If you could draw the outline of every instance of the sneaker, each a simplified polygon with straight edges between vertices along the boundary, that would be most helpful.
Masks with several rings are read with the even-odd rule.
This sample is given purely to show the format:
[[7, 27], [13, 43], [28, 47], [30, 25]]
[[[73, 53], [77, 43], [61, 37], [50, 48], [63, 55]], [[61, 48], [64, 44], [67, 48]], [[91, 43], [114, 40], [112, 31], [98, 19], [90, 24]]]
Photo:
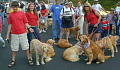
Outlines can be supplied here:
[[42, 30], [40, 30], [39, 33], [42, 33]]
[[5, 47], [5, 43], [3, 43], [3, 49]]
[[44, 29], [43, 32], [46, 32]]

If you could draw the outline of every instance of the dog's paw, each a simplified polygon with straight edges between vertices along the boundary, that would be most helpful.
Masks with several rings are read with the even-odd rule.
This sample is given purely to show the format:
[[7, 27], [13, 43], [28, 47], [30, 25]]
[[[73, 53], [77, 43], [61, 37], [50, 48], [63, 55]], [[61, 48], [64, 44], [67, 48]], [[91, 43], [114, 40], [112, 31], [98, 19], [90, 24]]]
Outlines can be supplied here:
[[50, 62], [48, 61], [52, 60], [52, 58], [48, 58], [44, 60], [47, 62]]
[[46, 63], [42, 62], [40, 63], [43, 65]]
[[99, 61], [95, 63], [97, 64], [101, 63], [99, 62]]
[[36, 65], [40, 65], [39, 62], [36, 62]]
[[86, 64], [91, 64], [91, 62], [87, 62]]

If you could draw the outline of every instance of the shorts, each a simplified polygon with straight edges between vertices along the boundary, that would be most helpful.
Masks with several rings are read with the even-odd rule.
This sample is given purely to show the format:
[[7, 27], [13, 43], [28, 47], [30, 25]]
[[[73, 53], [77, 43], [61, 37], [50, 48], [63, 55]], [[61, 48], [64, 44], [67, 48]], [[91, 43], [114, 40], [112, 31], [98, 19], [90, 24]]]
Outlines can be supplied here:
[[[45, 17], [43, 19], [45, 23], [47, 21], [47, 17]], [[40, 15], [40, 21], [42, 21], [42, 17]]]
[[[101, 33], [102, 31], [102, 24], [100, 22], [97, 29], [98, 30], [94, 33]], [[88, 32], [90, 34], [91, 34], [94, 27], [94, 25], [89, 25]]]
[[72, 18], [70, 19], [72, 20], [67, 21], [69, 20], [63, 19], [62, 20], [62, 24], [63, 28], [69, 28], [73, 27]]
[[14, 51], [18, 51], [19, 49], [19, 43], [21, 46], [22, 50], [26, 50], [30, 48], [29, 47], [27, 36], [27, 33], [22, 33], [24, 34], [15, 35], [17, 34], [11, 34], [11, 50]]

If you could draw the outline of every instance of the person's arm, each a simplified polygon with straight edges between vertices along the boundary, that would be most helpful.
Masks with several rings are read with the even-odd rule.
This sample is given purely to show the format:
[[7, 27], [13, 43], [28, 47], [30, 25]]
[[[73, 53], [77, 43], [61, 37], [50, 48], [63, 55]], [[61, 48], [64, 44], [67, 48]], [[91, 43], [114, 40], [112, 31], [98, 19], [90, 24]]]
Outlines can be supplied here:
[[118, 21], [120, 24], [120, 14], [119, 12]]
[[86, 34], [88, 37], [88, 26], [89, 26], [87, 18], [85, 16], [86, 28]]
[[29, 29], [32, 34], [34, 31], [27, 22], [26, 24], [25, 22], [25, 26]]
[[102, 10], [107, 13], [109, 13], [103, 8], [102, 6]]
[[97, 24], [94, 25], [94, 27], [98, 27], [98, 23], [99, 24], [101, 19], [101, 15], [96, 11], [95, 10], [95, 14], [98, 18]]
[[8, 24], [8, 28], [6, 38], [6, 40], [9, 40], [9, 36], [11, 29], [12, 24]]
[[75, 14], [73, 14], [73, 24], [75, 24]]
[[38, 33], [40, 31], [39, 24], [40, 21], [38, 19], [37, 24]]

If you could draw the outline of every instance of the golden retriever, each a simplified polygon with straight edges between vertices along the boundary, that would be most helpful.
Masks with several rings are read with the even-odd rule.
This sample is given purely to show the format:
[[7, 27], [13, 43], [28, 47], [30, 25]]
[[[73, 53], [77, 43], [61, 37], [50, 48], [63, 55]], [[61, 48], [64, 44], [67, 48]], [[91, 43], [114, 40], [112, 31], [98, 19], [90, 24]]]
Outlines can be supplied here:
[[[76, 25], [78, 26], [70, 28], [70, 34], [73, 33], [74, 36], [76, 40], [80, 40], [78, 39], [79, 35], [80, 26]], [[68, 36], [70, 37], [70, 35]]]
[[115, 47], [116, 51], [117, 53], [118, 51], [117, 47], [116, 44], [117, 46], [117, 41], [119, 38], [119, 36], [115, 36], [109, 35], [110, 40], [111, 39], [113, 47]]
[[55, 45], [58, 46], [62, 48], [67, 48], [72, 47], [72, 43], [71, 45], [68, 40], [64, 39], [60, 39], [57, 44], [56, 42]]
[[102, 48], [103, 54], [105, 50], [105, 48], [106, 48], [110, 49], [112, 54], [112, 57], [114, 57], [114, 47], [113, 47], [111, 39], [107, 36], [107, 37], [102, 38], [102, 40], [98, 41], [95, 42], [95, 44], [101, 48]]
[[51, 60], [52, 60], [52, 58], [50, 58], [55, 56], [54, 48], [53, 50], [53, 44], [55, 41], [51, 39], [50, 38], [47, 42], [48, 46], [48, 52], [45, 52], [45, 59], [46, 57], [45, 61], [48, 62]]
[[115, 33], [116, 33], [116, 24], [114, 24], [114, 26], [112, 28], [112, 34]]
[[74, 46], [69, 48], [64, 51], [63, 56], [64, 59], [72, 62], [76, 62], [80, 60], [79, 55], [82, 55], [83, 53], [82, 48], [80, 42], [79, 42]]
[[[111, 56], [105, 56], [104, 54], [101, 50], [92, 40], [89, 39], [86, 35], [83, 35], [78, 38], [80, 39], [81, 45], [84, 52], [87, 55], [87, 59], [84, 60], [88, 61], [87, 64], [91, 64], [91, 63], [93, 60], [98, 60], [96, 63], [98, 64], [102, 62], [105, 62], [106, 59], [110, 58]], [[89, 61], [88, 60], [89, 60]]]
[[39, 62], [39, 55], [43, 55], [41, 57], [41, 64], [46, 64], [44, 62], [45, 52], [48, 52], [48, 45], [45, 43], [43, 43], [36, 39], [33, 39], [30, 44], [30, 57], [32, 61], [32, 54], [34, 54], [35, 52], [36, 56], [36, 65], [40, 65]]

